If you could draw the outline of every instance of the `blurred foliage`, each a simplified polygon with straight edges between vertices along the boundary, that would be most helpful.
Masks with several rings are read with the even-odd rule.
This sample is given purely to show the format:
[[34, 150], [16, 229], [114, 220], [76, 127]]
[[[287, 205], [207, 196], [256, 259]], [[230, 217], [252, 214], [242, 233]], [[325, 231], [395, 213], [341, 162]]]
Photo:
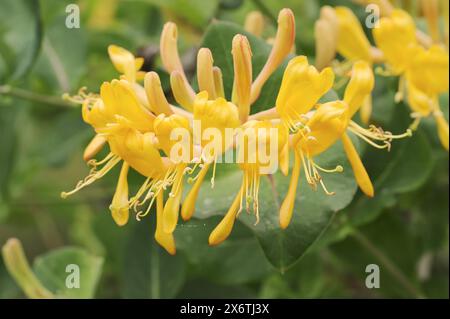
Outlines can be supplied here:
[[[170, 256], [153, 241], [154, 214], [140, 222], [133, 220], [124, 228], [116, 227], [109, 215], [108, 206], [114, 189], [116, 170], [90, 188], [65, 201], [59, 198], [60, 191], [67, 189], [88, 172], [82, 160], [82, 150], [94, 133], [82, 122], [79, 109], [64, 102], [59, 98], [65, 92], [74, 93], [83, 85], [96, 92], [101, 83], [117, 76], [105, 50], [110, 43], [118, 44], [146, 57], [145, 68], [164, 73], [156, 54], [160, 32], [165, 21], [172, 20], [179, 25], [180, 47], [187, 70], [195, 64], [192, 51], [201, 46], [209, 47], [223, 72], [226, 92], [232, 90], [231, 41], [234, 34], [241, 33], [245, 15], [252, 10], [262, 10], [266, 15], [265, 39], [275, 34], [274, 21], [280, 8], [290, 7], [296, 15], [297, 36], [296, 41], [297, 54], [305, 54], [314, 62], [314, 22], [322, 5], [349, 5], [363, 18], [364, 10], [349, 1], [273, 0], [122, 0], [77, 1], [81, 11], [81, 29], [65, 28], [67, 0], [2, 0], [0, 5], [0, 244], [12, 237], [18, 237], [23, 243], [36, 275], [48, 289], [61, 296], [78, 298], [103, 297], [145, 298], [198, 297], [238, 298], [243, 297], [281, 298], [357, 297], [369, 298], [448, 297], [448, 153], [442, 150], [436, 137], [434, 123], [425, 122], [411, 139], [395, 142], [391, 152], [382, 152], [361, 146], [365, 164], [374, 182], [377, 197], [369, 200], [358, 191], [339, 144], [318, 159], [321, 164], [341, 162], [346, 170], [337, 176], [327, 176], [328, 187], [338, 193], [332, 198], [311, 190], [304, 181], [300, 182], [293, 222], [285, 232], [278, 229], [277, 204], [287, 188], [288, 179], [277, 175], [262, 182], [260, 194], [262, 222], [255, 227], [253, 218], [242, 214], [230, 238], [219, 247], [208, 247], [207, 240], [209, 233], [227, 208], [241, 178], [233, 167], [223, 167], [218, 172], [215, 190], [201, 190], [198, 210], [194, 220], [180, 225], [176, 230], [177, 256]], [[393, 132], [404, 132], [410, 121], [406, 105], [394, 103], [393, 97], [397, 84], [394, 79], [377, 77], [374, 95], [374, 121]], [[255, 110], [273, 104], [285, 65], [272, 76], [256, 104]], [[0, 298], [24, 297], [13, 281], [0, 260]], [[270, 49], [264, 40], [248, 35], [252, 46], [255, 75], [262, 66]], [[66, 289], [65, 284], [65, 265], [78, 263], [83, 269], [81, 289]], [[381, 289], [365, 288], [365, 267], [372, 262], [381, 266]], [[140, 177], [132, 176], [131, 184], [136, 187]], [[163, 84], [167, 89], [168, 77], [161, 74]], [[443, 97], [442, 105], [448, 106], [448, 95]], [[342, 96], [342, 91], [329, 94]]]

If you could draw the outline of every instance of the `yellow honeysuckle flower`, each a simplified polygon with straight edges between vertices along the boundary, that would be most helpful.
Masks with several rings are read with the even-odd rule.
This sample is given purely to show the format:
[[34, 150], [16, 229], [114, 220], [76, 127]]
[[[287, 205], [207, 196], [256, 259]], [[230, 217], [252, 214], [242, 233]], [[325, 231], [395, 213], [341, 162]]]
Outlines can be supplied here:
[[[128, 217], [128, 213], [124, 214], [131, 207], [135, 209], [143, 205], [149, 200], [151, 201], [144, 212], [138, 212], [136, 216], [138, 220], [148, 214], [155, 200], [157, 201], [157, 226], [155, 232], [155, 239], [171, 254], [175, 254], [175, 246], [173, 236], [170, 232], [165, 231], [163, 208], [159, 207], [164, 204], [159, 202], [163, 200], [163, 190], [177, 181], [178, 172], [179, 166], [176, 166], [166, 158], [162, 158], [156, 146], [153, 133], [141, 133], [135, 130], [119, 126], [113, 128], [109, 139], [112, 153], [120, 155], [124, 162], [145, 177], [146, 180], [134, 196], [129, 200], [125, 201], [125, 191], [128, 191], [120, 183], [122, 178], [123, 168], [119, 179], [119, 183], [111, 207], [116, 222], [125, 221]], [[114, 200], [118, 196], [124, 196], [118, 206]]]
[[396, 95], [396, 101], [399, 102], [405, 96], [412, 111], [412, 115], [415, 119], [410, 128], [414, 130], [419, 126], [421, 118], [426, 117], [431, 114], [435, 117], [439, 137], [444, 148], [448, 150], [448, 125], [439, 107], [438, 95], [448, 91], [449, 84], [448, 79], [449, 60], [448, 51], [437, 45], [433, 45], [426, 49], [419, 44], [416, 28], [413, 20], [408, 13], [399, 9], [394, 9], [389, 17], [385, 17], [380, 20], [380, 26], [373, 31], [374, 37], [378, 47], [382, 50], [392, 74], [400, 76], [399, 89]]
[[142, 132], [148, 132], [153, 130], [153, 121], [155, 116], [144, 107], [139, 102], [134, 91], [129, 83], [125, 80], [114, 80], [111, 82], [105, 82], [101, 85], [100, 92], [100, 97], [94, 101], [86, 100], [82, 106], [82, 113], [84, 121], [93, 126], [98, 133], [109, 124], [117, 121], [116, 117], [119, 116], [130, 122], [132, 127]]
[[[163, 114], [161, 114], [154, 120], [154, 128], [155, 134], [158, 139], [160, 147], [176, 165], [173, 185], [167, 201], [164, 207], [163, 216], [163, 228], [166, 233], [172, 233], [175, 229], [178, 219], [180, 205], [183, 188], [183, 181], [187, 166], [192, 160], [193, 151], [192, 134], [189, 122], [185, 117], [175, 114], [173, 114], [167, 117]], [[176, 151], [175, 145], [179, 141], [172, 138], [172, 134], [175, 129], [183, 129], [183, 132], [189, 132], [188, 141], [190, 154], [171, 154]], [[173, 157], [176, 156], [180, 156], [180, 161]]]
[[144, 59], [140, 57], [136, 58], [132, 53], [125, 49], [119, 46], [114, 45], [110, 45], [108, 48], [108, 53], [113, 64], [116, 69], [119, 73], [123, 74], [128, 81], [132, 82], [143, 79], [145, 72], [139, 71], [144, 63]]
[[379, 20], [379, 26], [373, 29], [373, 34], [376, 45], [383, 53], [384, 57], [390, 68], [392, 73], [398, 75], [404, 72], [408, 68], [412, 61], [412, 60], [420, 47], [416, 38], [416, 30], [414, 22], [407, 12], [396, 8], [389, 17], [384, 17]]
[[276, 102], [276, 110], [283, 122], [292, 130], [296, 130], [299, 121], [301, 121], [303, 115], [307, 113], [332, 86], [334, 81], [334, 74], [330, 68], [326, 68], [319, 73], [315, 67], [308, 64], [308, 59], [304, 56], [299, 56], [290, 61], [284, 73], [281, 85]]
[[439, 46], [432, 46], [427, 50], [421, 49], [419, 54], [417, 54], [406, 74], [406, 82], [408, 101], [414, 112], [413, 116], [417, 119], [413, 126], [418, 126], [421, 117], [425, 117], [432, 114], [436, 122], [439, 138], [444, 148], [448, 151], [449, 130], [449, 126], [439, 106], [439, 94], [448, 92], [449, 86], [449, 56], [447, 52]]
[[[92, 167], [90, 174], [83, 180], [78, 183], [75, 189], [69, 192], [63, 192], [61, 196], [66, 197], [91, 184], [105, 175], [123, 159], [123, 163], [116, 190], [110, 208], [114, 221], [120, 226], [126, 225], [129, 218], [129, 208], [141, 205], [150, 198], [154, 198], [161, 190], [174, 182], [174, 165], [161, 157], [155, 143], [155, 135], [153, 131], [155, 116], [140, 104], [130, 82], [123, 80], [114, 80], [110, 83], [106, 82], [102, 84], [99, 97], [95, 99], [90, 98], [85, 101], [82, 106], [83, 119], [94, 127], [98, 135], [93, 139], [103, 139], [98, 144], [108, 141], [111, 152], [101, 161], [91, 160], [87, 163]], [[130, 166], [148, 179], [144, 184], [133, 199], [129, 201], [127, 177]], [[158, 235], [159, 240], [164, 240], [168, 252], [174, 252], [174, 247], [168, 246], [166, 241], [171, 241], [164, 235]], [[151, 206], [150, 204], [145, 214], [138, 214], [138, 216], [147, 214]], [[98, 148], [97, 142], [89, 147]], [[144, 201], [139, 200], [145, 194]], [[161, 232], [160, 228], [157, 233]]]
[[[357, 61], [353, 66], [351, 73], [351, 78], [346, 88], [344, 95], [344, 102], [348, 105], [349, 113], [349, 118], [351, 119], [358, 110], [363, 107], [367, 99], [371, 97], [371, 93], [374, 87], [374, 75], [371, 67], [367, 62], [361, 61]], [[349, 120], [347, 129], [366, 142], [375, 147], [381, 149], [385, 148], [389, 150], [393, 139], [398, 139], [411, 136], [410, 130], [403, 134], [395, 135], [382, 129], [372, 125], [367, 129], [362, 127], [355, 122], [351, 120]], [[354, 173], [357, 182], [362, 191], [369, 197], [374, 197], [374, 190], [369, 177], [350, 138], [344, 133], [342, 137], [343, 146]]]
[[[236, 218], [242, 210], [244, 200], [245, 202], [246, 210], [249, 211], [251, 203], [256, 217], [256, 225], [259, 221], [259, 206], [258, 195], [259, 191], [260, 177], [267, 174], [266, 169], [270, 170], [274, 164], [277, 168], [280, 154], [288, 140], [288, 130], [281, 124], [273, 124], [270, 120], [260, 121], [253, 120], [246, 123], [243, 127], [243, 132], [237, 146], [240, 149], [238, 155], [241, 160], [239, 166], [243, 173], [243, 177], [241, 187], [228, 211], [222, 220], [211, 233], [209, 237], [209, 245], [218, 245], [228, 237], [232, 230]], [[276, 147], [275, 158], [271, 158], [267, 161], [265, 157], [266, 153], [272, 147]], [[273, 145], [275, 139], [277, 143]]]
[[[318, 106], [316, 110], [307, 115], [308, 119], [303, 121], [299, 131], [295, 134], [291, 143], [294, 150], [295, 159], [288, 191], [280, 209], [280, 226], [285, 229], [289, 224], [292, 217], [300, 169], [304, 169], [307, 181], [315, 190], [320, 183], [326, 194], [332, 195], [325, 186], [319, 172], [341, 172], [343, 168], [339, 165], [333, 169], [325, 169], [317, 165], [313, 158], [329, 149], [338, 139], [342, 141], [346, 155], [351, 165], [357, 183], [363, 192], [370, 197], [374, 197], [374, 189], [368, 174], [351, 140], [346, 133], [347, 129], [371, 145], [378, 148], [389, 148], [392, 140], [406, 137], [411, 135], [411, 131], [398, 135], [394, 135], [372, 125], [368, 130], [350, 120], [370, 95], [374, 85], [374, 76], [370, 65], [362, 60], [353, 64], [350, 81], [345, 91], [343, 101], [329, 102]], [[375, 142], [382, 142], [381, 146]]]
[[[211, 144], [211, 140], [204, 140], [196, 141], [197, 144], [200, 144], [203, 150], [201, 155], [203, 160], [202, 166], [196, 177], [190, 181], [194, 180], [194, 184], [184, 200], [181, 213], [183, 219], [186, 220], [190, 219], [194, 212], [195, 208], [195, 202], [197, 198], [200, 187], [212, 162], [213, 164], [213, 176], [211, 182], [214, 186], [214, 181], [216, 162], [217, 157], [224, 153], [228, 148], [232, 146], [233, 141], [227, 141], [225, 137], [226, 135], [225, 130], [237, 128], [240, 124], [239, 113], [237, 106], [221, 97], [213, 100], [209, 100], [208, 92], [204, 91], [198, 94], [194, 102], [194, 119], [199, 121], [201, 128], [200, 137], [211, 128], [217, 129], [220, 134], [219, 141]], [[211, 147], [207, 148], [208, 144]]]
[[360, 23], [351, 10], [345, 7], [336, 7], [335, 10], [338, 22], [338, 28], [337, 51], [348, 60], [357, 60], [372, 61], [371, 47], [370, 43], [365, 35]]
[[[280, 226], [286, 229], [292, 217], [298, 181], [302, 167], [309, 184], [315, 189], [320, 185], [327, 195], [332, 195], [323, 182], [320, 172], [342, 172], [342, 167], [338, 164], [333, 170], [319, 167], [315, 158], [341, 140], [359, 186], [366, 195], [374, 196], [374, 188], [347, 131], [351, 132], [375, 147], [389, 149], [392, 140], [410, 135], [410, 131], [396, 136], [372, 125], [367, 129], [350, 120], [359, 109], [367, 119], [374, 82], [372, 67], [374, 61], [373, 50], [363, 33], [358, 21], [347, 8], [325, 9], [321, 16], [327, 30], [339, 29], [338, 37], [325, 54], [329, 60], [334, 47], [353, 65], [343, 99], [318, 105], [321, 97], [333, 86], [335, 75], [331, 68], [325, 66], [320, 72], [303, 56], [292, 58], [285, 70], [274, 108], [250, 115], [251, 105], [258, 97], [266, 81], [292, 50], [295, 37], [295, 21], [291, 10], [285, 8], [279, 13], [277, 34], [270, 54], [260, 73], [253, 80], [252, 51], [247, 38], [239, 34], [232, 39], [232, 53], [234, 75], [230, 102], [225, 97], [222, 71], [214, 63], [212, 52], [207, 48], [200, 48], [197, 57], [198, 94], [193, 90], [184, 72], [177, 48], [177, 26], [173, 23], [165, 23], [160, 42], [161, 62], [170, 76], [170, 83], [175, 103], [166, 97], [157, 72], [140, 73], [142, 60], [121, 47], [109, 46], [108, 52], [121, 77], [101, 85], [99, 94], [86, 94], [83, 89], [71, 100], [82, 104], [82, 118], [92, 126], [97, 134], [85, 150], [84, 157], [92, 168], [88, 176], [77, 184], [74, 190], [61, 195], [68, 196], [101, 178], [121, 161], [122, 166], [110, 208], [113, 219], [121, 227], [129, 221], [130, 207], [135, 211], [138, 220], [147, 215], [156, 201], [156, 241], [172, 255], [176, 252], [173, 234], [178, 222], [180, 210], [183, 220], [189, 220], [193, 216], [200, 187], [211, 165], [213, 169], [211, 183], [213, 188], [217, 161], [226, 151], [237, 150], [238, 158], [235, 162], [243, 173], [242, 184], [227, 213], [210, 235], [209, 243], [216, 246], [230, 235], [235, 221], [244, 206], [248, 212], [252, 207], [258, 223], [260, 217], [258, 195], [261, 176], [272, 174], [279, 168], [283, 174], [288, 175], [290, 147], [294, 153], [294, 163], [288, 191], [280, 209]], [[440, 80], [445, 75], [440, 68], [447, 63], [443, 54], [436, 48], [423, 51], [409, 63], [402, 75], [418, 109], [430, 109], [438, 124], [439, 136], [448, 136], [448, 126], [436, 102], [438, 94], [449, 86]], [[130, 199], [127, 176], [131, 168], [146, 178], [136, 193]], [[111, 151], [103, 160], [92, 159], [106, 142]], [[185, 174], [196, 176], [186, 178], [192, 186], [182, 201]], [[168, 189], [168, 199], [164, 204], [164, 193]], [[420, 72], [426, 72], [424, 79], [419, 77]], [[145, 79], [143, 84], [136, 82], [141, 78]], [[432, 78], [435, 71], [439, 79]]]
[[338, 140], [345, 131], [349, 120], [348, 108], [345, 102], [338, 101], [321, 104], [311, 117], [301, 129], [295, 134], [291, 143], [294, 150], [294, 165], [291, 174], [291, 178], [287, 194], [280, 208], [280, 227], [284, 229], [288, 226], [292, 217], [295, 199], [297, 191], [297, 186], [301, 168], [303, 166], [308, 184], [315, 188], [319, 183], [327, 194], [334, 194], [328, 191], [324, 184], [319, 171], [328, 172], [341, 172], [343, 167], [339, 166], [331, 170], [323, 168], [316, 164], [313, 158], [326, 150]]

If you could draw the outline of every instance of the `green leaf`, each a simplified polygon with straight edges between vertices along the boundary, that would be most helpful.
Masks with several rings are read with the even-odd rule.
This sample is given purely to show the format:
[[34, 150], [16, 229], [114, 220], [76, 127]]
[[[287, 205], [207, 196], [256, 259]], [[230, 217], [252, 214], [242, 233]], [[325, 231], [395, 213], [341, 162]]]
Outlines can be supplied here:
[[[354, 283], [354, 289], [358, 290], [369, 295], [374, 294], [390, 298], [417, 298], [420, 293], [416, 267], [421, 255], [420, 247], [416, 243], [409, 230], [409, 222], [394, 209], [385, 213], [374, 222], [359, 228], [359, 236], [352, 236], [332, 246], [331, 250], [342, 263], [341, 268], [343, 272], [342, 277], [351, 277]], [[380, 289], [367, 289], [365, 285], [366, 274], [365, 269], [368, 264], [377, 264], [380, 269]]]
[[33, 85], [35, 85], [35, 90], [43, 91], [41, 86], [45, 85], [53, 91], [52, 93], [73, 92], [78, 90], [80, 78], [86, 71], [87, 39], [86, 29], [83, 25], [79, 28], [67, 28], [65, 25], [66, 14], [64, 8], [61, 8], [58, 15], [53, 16], [46, 21], [45, 34], [42, 44], [42, 49], [35, 66], [33, 69]]
[[92, 130], [82, 121], [79, 108], [75, 108], [66, 111], [60, 114], [56, 114], [50, 121], [43, 119], [39, 131], [35, 133], [40, 135], [31, 147], [31, 155], [36, 158], [44, 164], [52, 166], [60, 166], [66, 163], [68, 159], [86, 146], [88, 142], [93, 136]]
[[[64, 247], [43, 255], [36, 258], [33, 265], [33, 269], [39, 279], [47, 289], [49, 289], [59, 297], [70, 298], [90, 298], [94, 297], [95, 291], [101, 275], [103, 263], [103, 258], [91, 255], [82, 249], [74, 247]], [[69, 270], [68, 265], [77, 265], [79, 268], [79, 289], [66, 284], [66, 280], [70, 281], [70, 276], [77, 273]]]
[[153, 211], [151, 216], [146, 217], [140, 222], [133, 221], [135, 225], [129, 225], [126, 227], [133, 227], [133, 231], [129, 235], [125, 250], [125, 261], [123, 269], [123, 282], [124, 280], [123, 294], [125, 298], [150, 298], [154, 299], [163, 298], [173, 298], [178, 292], [184, 283], [186, 272], [185, 259], [178, 253], [174, 256], [169, 255], [165, 250], [158, 245], [154, 238], [155, 226], [155, 212]]
[[221, 283], [225, 285], [236, 285], [258, 281], [274, 269], [267, 261], [261, 248], [257, 240], [248, 229], [239, 222], [235, 225], [234, 232], [234, 236], [217, 247], [212, 247], [208, 245], [208, 238], [210, 233], [213, 229], [220, 221], [217, 215], [203, 220], [195, 219], [191, 220], [185, 224], [178, 225], [175, 235], [178, 249], [185, 254], [189, 262], [194, 266], [197, 271], [199, 276], [205, 277], [215, 283]]
[[5, 0], [1, 2], [0, 19], [0, 83], [4, 83], [8, 80], [17, 80], [29, 70], [33, 63], [39, 51], [42, 35], [39, 1], [29, 0]]

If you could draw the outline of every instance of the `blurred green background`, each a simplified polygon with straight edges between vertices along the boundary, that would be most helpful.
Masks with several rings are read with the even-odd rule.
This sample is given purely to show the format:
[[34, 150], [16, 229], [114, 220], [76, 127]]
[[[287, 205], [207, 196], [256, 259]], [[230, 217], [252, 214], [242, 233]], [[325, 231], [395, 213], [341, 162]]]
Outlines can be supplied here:
[[[168, 76], [162, 69], [158, 54], [159, 37], [163, 24], [170, 20], [178, 23], [179, 45], [187, 71], [192, 75], [197, 48], [203, 45], [210, 47], [219, 66], [228, 58], [230, 45], [228, 39], [242, 28], [247, 12], [260, 9], [266, 16], [265, 39], [274, 35], [278, 11], [284, 7], [292, 8], [296, 17], [296, 54], [305, 54], [314, 62], [314, 24], [322, 5], [349, 5], [361, 19], [365, 10], [349, 1], [263, 0], [114, 0], [76, 1], [80, 9], [80, 28], [65, 28], [66, 6], [75, 1], [47, 0], [1, 0], [0, 5], [0, 245], [13, 236], [20, 239], [36, 274], [46, 287], [61, 296], [91, 298], [170, 298], [174, 297], [265, 298], [448, 298], [449, 255], [448, 210], [448, 153], [443, 150], [438, 140], [434, 123], [425, 121], [412, 139], [395, 142], [390, 153], [362, 147], [365, 164], [374, 182], [377, 194], [372, 201], [361, 195], [353, 183], [344, 201], [320, 213], [306, 203], [298, 212], [302, 224], [286, 235], [260, 228], [255, 231], [245, 223], [238, 222], [231, 237], [220, 247], [207, 247], [207, 237], [220, 218], [214, 214], [201, 214], [191, 222], [179, 226], [176, 232], [177, 256], [170, 256], [153, 242], [154, 215], [139, 222], [132, 218], [126, 227], [117, 228], [107, 210], [115, 188], [118, 170], [113, 171], [100, 181], [65, 201], [59, 197], [61, 191], [70, 189], [89, 172], [82, 158], [83, 149], [93, 135], [92, 129], [82, 121], [79, 108], [61, 100], [62, 93], [75, 94], [80, 87], [87, 86], [89, 91], [97, 92], [101, 83], [118, 77], [107, 55], [108, 44], [117, 44], [146, 59], [144, 70], [155, 70], [160, 73], [164, 87], [168, 90]], [[377, 77], [374, 98], [374, 122], [394, 132], [403, 132], [410, 122], [408, 106], [393, 102], [397, 79]], [[20, 298], [25, 297], [0, 260], [0, 298]], [[82, 270], [82, 289], [68, 289], [65, 285], [65, 266], [69, 263], [79, 263]], [[367, 264], [380, 265], [381, 281], [380, 289], [368, 289], [365, 285]], [[252, 39], [254, 58], [266, 54], [268, 49], [262, 39]], [[440, 102], [448, 119], [448, 94]], [[221, 207], [219, 193], [212, 196], [212, 204]], [[220, 24], [208, 25], [212, 20], [229, 21], [236, 25]], [[324, 219], [317, 224], [307, 216], [320, 216]], [[330, 177], [335, 186], [340, 185], [339, 177]], [[279, 239], [283, 244], [270, 246], [270, 242]], [[140, 181], [138, 176], [132, 176], [132, 184]], [[223, 186], [231, 181], [223, 177]], [[419, 27], [425, 24], [418, 18]]]

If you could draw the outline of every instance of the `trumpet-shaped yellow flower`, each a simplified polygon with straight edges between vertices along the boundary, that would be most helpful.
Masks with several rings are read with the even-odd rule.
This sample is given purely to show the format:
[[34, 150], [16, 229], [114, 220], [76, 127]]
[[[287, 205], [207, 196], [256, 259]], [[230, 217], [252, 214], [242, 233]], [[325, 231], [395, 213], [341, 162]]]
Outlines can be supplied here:
[[[239, 166], [243, 173], [243, 177], [241, 187], [228, 211], [222, 220], [216, 227], [209, 236], [209, 245], [218, 245], [228, 237], [232, 230], [236, 218], [242, 210], [244, 201], [245, 201], [246, 210], [249, 211], [251, 203], [256, 217], [256, 225], [259, 221], [259, 202], [258, 197], [260, 180], [261, 176], [265, 175], [274, 168], [278, 167], [279, 159], [281, 153], [288, 140], [288, 130], [281, 124], [274, 124], [270, 121], [255, 121], [248, 121], [243, 127], [243, 132], [238, 142], [238, 148]], [[267, 152], [275, 155], [274, 158], [266, 158]], [[270, 148], [276, 148], [275, 150]]]
[[[376, 61], [373, 48], [367, 40], [357, 19], [348, 9], [326, 7], [321, 14], [321, 19], [316, 26], [317, 33], [329, 31], [336, 35], [328, 38], [331, 42], [322, 42], [319, 56], [320, 72], [303, 56], [292, 58], [284, 73], [274, 108], [250, 115], [252, 103], [257, 99], [266, 81], [292, 50], [295, 37], [295, 21], [291, 10], [283, 8], [278, 17], [278, 28], [271, 52], [265, 64], [253, 81], [252, 50], [246, 37], [238, 34], [233, 38], [231, 55], [234, 73], [232, 84], [231, 101], [226, 100], [222, 72], [214, 63], [212, 52], [207, 48], [200, 48], [197, 57], [197, 79], [200, 93], [196, 94], [192, 88], [183, 69], [177, 46], [177, 27], [173, 22], [165, 24], [160, 40], [161, 59], [163, 66], [170, 75], [170, 84], [175, 102], [167, 99], [157, 72], [140, 72], [143, 61], [121, 47], [109, 46], [108, 52], [115, 67], [121, 73], [120, 80], [102, 83], [99, 94], [88, 94], [83, 90], [70, 100], [82, 104], [82, 118], [95, 129], [96, 135], [86, 149], [83, 156], [92, 168], [88, 176], [77, 184], [74, 190], [61, 194], [68, 196], [100, 179], [118, 164], [122, 165], [110, 208], [113, 219], [120, 227], [128, 223], [131, 209], [135, 211], [137, 220], [147, 215], [156, 202], [156, 241], [172, 255], [176, 250], [173, 234], [179, 219], [180, 207], [182, 219], [187, 220], [193, 216], [200, 188], [211, 165], [213, 170], [211, 181], [212, 187], [219, 157], [232, 150], [237, 152], [236, 164], [242, 171], [242, 183], [227, 213], [209, 236], [209, 244], [218, 245], [229, 236], [242, 209], [252, 210], [259, 222], [259, 191], [261, 176], [272, 174], [279, 168], [287, 176], [289, 172], [289, 151], [293, 149], [294, 159], [288, 192], [280, 208], [280, 226], [286, 229], [292, 218], [298, 182], [302, 170], [310, 186], [315, 189], [320, 185], [328, 196], [334, 193], [326, 188], [320, 173], [342, 172], [342, 165], [328, 170], [319, 166], [316, 158], [340, 140], [360, 188], [368, 196], [374, 196], [374, 189], [368, 174], [349, 136], [348, 131], [377, 148], [389, 148], [392, 140], [410, 135], [410, 131], [397, 136], [372, 125], [366, 129], [351, 120], [359, 109], [367, 119], [374, 82], [372, 63]], [[435, 118], [442, 143], [448, 148], [448, 125], [437, 103], [438, 95], [448, 89], [448, 54], [440, 48], [421, 49], [411, 34], [416, 31], [402, 11], [396, 11], [382, 22], [381, 29], [376, 36], [391, 68], [401, 75], [412, 107], [420, 116], [432, 114]], [[351, 73], [347, 67], [344, 74], [351, 76], [342, 100], [319, 104], [319, 100], [334, 84], [334, 72], [328, 66], [336, 48], [353, 66]], [[134, 195], [129, 196], [128, 175], [131, 168], [146, 179]], [[248, 29], [259, 34], [263, 22], [257, 14], [247, 22]], [[106, 143], [111, 151], [101, 160], [92, 159]], [[394, 50], [403, 44], [407, 50], [414, 47], [416, 55], [412, 57]], [[197, 175], [187, 178], [192, 187], [182, 199], [185, 175]], [[397, 43], [396, 39], [403, 31], [406, 38]], [[136, 81], [144, 78], [143, 84]]]
[[391, 73], [398, 75], [404, 72], [410, 65], [419, 47], [416, 37], [416, 30], [414, 22], [407, 12], [396, 8], [389, 17], [384, 17], [379, 20], [379, 26], [373, 29], [373, 34], [376, 45], [383, 53], [385, 59], [391, 69]]
[[412, 135], [410, 131], [399, 135], [394, 135], [374, 126], [366, 129], [353, 122], [351, 118], [363, 104], [366, 98], [370, 95], [374, 85], [374, 76], [370, 65], [363, 61], [358, 61], [353, 66], [350, 80], [345, 91], [343, 101], [330, 102], [319, 106], [294, 136], [292, 143], [295, 153], [295, 159], [288, 191], [280, 209], [280, 226], [285, 229], [289, 224], [292, 217], [298, 180], [302, 166], [305, 173], [307, 182], [315, 189], [319, 183], [327, 194], [332, 195], [325, 186], [319, 171], [328, 172], [341, 172], [343, 167], [339, 166], [331, 170], [322, 168], [315, 163], [314, 157], [324, 152], [340, 139], [343, 144], [344, 150], [351, 165], [357, 183], [363, 192], [370, 197], [374, 197], [374, 189], [368, 174], [351, 140], [345, 132], [348, 130], [370, 144], [378, 148], [389, 148], [392, 140]]
[[330, 195], [334, 193], [328, 191], [319, 172], [342, 172], [342, 167], [338, 166], [334, 169], [325, 169], [320, 166], [314, 161], [314, 157], [325, 151], [339, 139], [345, 131], [347, 127], [349, 119], [349, 112], [346, 103], [338, 101], [323, 104], [319, 106], [312, 116], [300, 130], [294, 135], [292, 143], [295, 155], [294, 164], [291, 174], [291, 178], [287, 194], [280, 208], [280, 227], [284, 229], [289, 225], [292, 217], [298, 181], [301, 169], [303, 167], [307, 182], [316, 190], [318, 184], [321, 185], [325, 192]]
[[436, 121], [439, 137], [444, 148], [448, 149], [448, 125], [440, 109], [438, 101], [438, 95], [448, 91], [449, 85], [448, 79], [449, 59], [448, 53], [441, 46], [433, 45], [428, 49], [423, 48], [418, 41], [416, 28], [413, 20], [407, 13], [396, 8], [390, 16], [381, 19], [379, 28], [374, 29], [373, 34], [378, 47], [382, 50], [386, 60], [393, 74], [400, 75], [399, 88], [396, 98], [398, 102], [406, 95], [408, 103], [413, 112], [414, 121], [410, 127], [415, 130], [418, 126], [421, 118], [433, 114]]
[[[432, 114], [436, 122], [439, 138], [444, 148], [448, 151], [449, 130], [449, 126], [440, 109], [439, 102], [439, 95], [449, 90], [449, 55], [444, 49], [438, 46], [432, 46], [429, 50], [421, 49], [419, 54], [417, 54], [406, 74], [407, 91], [409, 104], [415, 113], [414, 114], [418, 121], [422, 117]], [[417, 122], [412, 125], [419, 125]]]
[[[170, 193], [169, 198], [166, 202], [163, 213], [163, 230], [168, 233], [172, 233], [175, 229], [178, 219], [182, 193], [183, 189], [183, 180], [187, 166], [191, 162], [193, 149], [191, 130], [189, 122], [186, 118], [176, 114], [167, 117], [163, 114], [162, 114], [156, 118], [154, 124], [154, 130], [160, 146], [173, 162], [176, 163], [175, 174], [172, 188]], [[179, 141], [173, 138], [172, 134], [176, 129], [180, 129], [184, 132], [189, 133], [188, 140], [183, 140]], [[182, 150], [186, 149], [185, 144], [187, 143], [189, 154], [172, 154], [175, 150], [175, 145], [180, 142], [182, 146]]]
[[[214, 187], [214, 181], [216, 162], [217, 157], [224, 153], [228, 148], [232, 146], [233, 141], [225, 138], [227, 129], [231, 130], [237, 128], [240, 124], [238, 108], [232, 103], [220, 97], [213, 100], [209, 100], [207, 91], [203, 91], [198, 94], [194, 102], [194, 120], [198, 120], [202, 129], [198, 134], [202, 140], [194, 141], [202, 147], [202, 155], [203, 162], [200, 170], [196, 177], [192, 179], [195, 182], [186, 197], [183, 204], [181, 214], [183, 219], [187, 220], [191, 218], [195, 209], [195, 203], [202, 183], [212, 162], [213, 164], [213, 176], [211, 182]], [[210, 140], [201, 138], [210, 134], [206, 133], [212, 128], [221, 135], [218, 137], [213, 135]]]
[[[351, 78], [346, 88], [344, 95], [344, 102], [348, 105], [349, 111], [349, 118], [351, 119], [358, 110], [366, 103], [367, 99], [371, 97], [371, 93], [374, 87], [374, 75], [371, 67], [367, 62], [361, 61], [357, 61], [353, 66], [351, 73]], [[372, 125], [367, 129], [350, 120], [347, 129], [371, 145], [377, 148], [390, 148], [392, 139], [400, 139], [411, 135], [409, 129], [405, 134], [395, 135]], [[343, 146], [354, 173], [357, 182], [362, 191], [369, 197], [374, 197], [374, 190], [369, 177], [350, 138], [345, 133], [342, 137]]]
[[136, 95], [129, 82], [122, 80], [115, 80], [108, 82], [103, 83], [100, 89], [100, 98], [95, 100], [95, 102], [88, 100], [82, 105], [82, 113], [84, 121], [93, 126], [95, 130], [99, 133], [110, 124], [117, 122], [117, 118], [120, 117], [129, 122], [132, 127], [142, 132], [148, 132], [153, 130], [153, 121], [155, 116], [144, 107], [138, 100]]
[[302, 122], [302, 118], [332, 86], [334, 81], [334, 74], [330, 68], [326, 68], [320, 72], [313, 66], [309, 65], [306, 56], [299, 56], [290, 61], [284, 73], [281, 85], [276, 102], [276, 110], [282, 120], [290, 129], [296, 131], [298, 124]]

